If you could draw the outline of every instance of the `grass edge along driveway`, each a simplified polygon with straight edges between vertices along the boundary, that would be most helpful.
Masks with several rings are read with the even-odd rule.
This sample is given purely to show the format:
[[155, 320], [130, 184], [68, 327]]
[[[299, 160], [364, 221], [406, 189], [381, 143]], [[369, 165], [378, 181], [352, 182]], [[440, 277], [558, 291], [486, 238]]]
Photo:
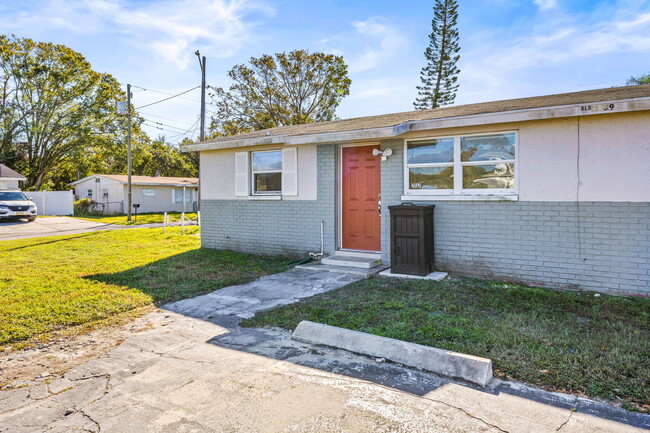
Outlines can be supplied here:
[[0, 241], [0, 314], [0, 348], [10, 344], [17, 348], [29, 341], [45, 339], [49, 333], [78, 329], [82, 333], [85, 325], [116, 323], [146, 312], [148, 307], [209, 292], [231, 285], [246, 283], [266, 274], [280, 272], [288, 268], [288, 259], [280, 257], [259, 256], [223, 251], [200, 249], [200, 238], [190, 235], [180, 236], [180, 228], [171, 228], [163, 235], [159, 229], [145, 229], [102, 231], [73, 235], [5, 241]]
[[297, 303], [261, 313], [241, 323], [243, 327], [273, 326], [293, 330], [301, 320], [307, 320], [492, 359], [495, 375], [535, 384], [551, 390], [603, 398], [622, 404], [626, 408], [648, 412], [650, 403], [650, 299], [626, 298], [588, 293], [561, 292], [515, 284], [460, 277], [440, 282], [373, 277], [336, 290], [305, 299]]
[[[74, 218], [98, 223], [120, 225], [136, 225], [158, 223], [163, 223], [164, 217], [164, 212], [159, 212], [157, 213], [147, 213], [137, 214], [137, 219], [135, 214], [132, 214], [132, 221], [128, 223], [126, 215], [86, 215], [74, 216]], [[168, 212], [168, 215], [175, 221], [181, 218], [181, 212]], [[192, 219], [196, 219], [197, 213], [185, 212], [186, 218]]]

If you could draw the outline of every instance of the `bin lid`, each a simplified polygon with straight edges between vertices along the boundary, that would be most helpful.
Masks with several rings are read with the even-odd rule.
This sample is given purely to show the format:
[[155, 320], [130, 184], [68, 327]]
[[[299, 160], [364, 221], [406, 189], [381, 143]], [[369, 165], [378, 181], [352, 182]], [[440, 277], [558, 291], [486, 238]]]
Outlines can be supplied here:
[[436, 206], [434, 205], [422, 205], [411, 203], [401, 203], [403, 204], [388, 206], [389, 211], [390, 210], [396, 209], [405, 210], [419, 210], [432, 209]]

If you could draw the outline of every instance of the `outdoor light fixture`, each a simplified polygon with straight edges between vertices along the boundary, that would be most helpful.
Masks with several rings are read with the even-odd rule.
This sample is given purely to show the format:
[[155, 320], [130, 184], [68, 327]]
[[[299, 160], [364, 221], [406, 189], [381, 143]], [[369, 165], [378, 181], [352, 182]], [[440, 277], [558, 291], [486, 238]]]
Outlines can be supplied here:
[[382, 161], [386, 161], [388, 157], [392, 155], [393, 151], [389, 148], [384, 150], [385, 151], [379, 151], [381, 150], [375, 148], [372, 152], [373, 156], [375, 156], [382, 155], [381, 160]]

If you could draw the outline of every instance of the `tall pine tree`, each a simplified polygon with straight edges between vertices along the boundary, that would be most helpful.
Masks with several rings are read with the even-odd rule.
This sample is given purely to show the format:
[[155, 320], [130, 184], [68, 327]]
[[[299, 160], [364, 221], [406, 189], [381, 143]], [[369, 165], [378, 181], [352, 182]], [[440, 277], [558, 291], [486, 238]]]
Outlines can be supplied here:
[[453, 103], [458, 88], [457, 77], [460, 71], [455, 65], [461, 57], [457, 54], [460, 50], [457, 23], [457, 0], [437, 0], [434, 9], [434, 17], [432, 21], [432, 32], [429, 36], [430, 42], [424, 54], [428, 64], [422, 69], [420, 76], [423, 85], [417, 87], [419, 96], [414, 103], [415, 108], [419, 110], [432, 109]]

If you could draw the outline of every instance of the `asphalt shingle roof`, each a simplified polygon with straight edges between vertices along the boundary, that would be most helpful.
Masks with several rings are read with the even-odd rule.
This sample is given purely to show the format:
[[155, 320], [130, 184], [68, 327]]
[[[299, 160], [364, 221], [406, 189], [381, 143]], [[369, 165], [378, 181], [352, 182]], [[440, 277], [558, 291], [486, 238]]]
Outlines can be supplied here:
[[381, 115], [345, 119], [327, 122], [322, 122], [272, 128], [234, 136], [224, 137], [204, 141], [200, 144], [215, 143], [264, 137], [269, 135], [282, 136], [295, 136], [360, 130], [395, 126], [408, 121], [432, 120], [475, 115], [541, 108], [582, 104], [650, 97], [650, 85], [636, 85], [558, 94], [505, 100], [455, 106], [449, 106], [428, 110], [421, 110]]
[[0, 178], [20, 179], [21, 180], [26, 178], [22, 175], [3, 164], [0, 164]]

